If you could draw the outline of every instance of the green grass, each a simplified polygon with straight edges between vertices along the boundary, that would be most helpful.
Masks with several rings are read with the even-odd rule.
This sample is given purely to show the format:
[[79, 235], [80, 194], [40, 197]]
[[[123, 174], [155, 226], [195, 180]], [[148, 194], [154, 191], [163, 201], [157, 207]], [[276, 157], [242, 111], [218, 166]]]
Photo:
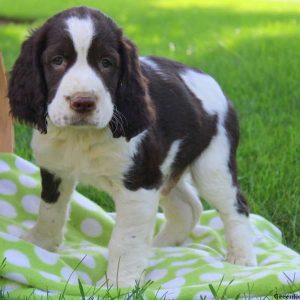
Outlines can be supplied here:
[[[108, 1], [88, 0], [85, 4], [102, 10], [113, 17], [124, 29], [126, 35], [133, 39], [138, 46], [142, 55], [152, 54], [172, 58], [192, 66], [196, 66], [213, 75], [220, 83], [227, 95], [234, 103], [239, 113], [241, 126], [241, 140], [238, 156], [241, 185], [249, 200], [253, 212], [260, 214], [276, 224], [283, 232], [285, 244], [300, 252], [300, 224], [299, 220], [300, 206], [300, 84], [300, 3], [296, 1], [254, 0], [250, 1], [234, 0], [217, 1], [197, 0], [162, 0], [150, 1], [120, 0]], [[36, 0], [1, 0], [0, 16], [19, 18], [34, 23], [4, 25], [0, 26], [0, 47], [4, 54], [6, 64], [9, 70], [18, 54], [20, 45], [27, 33], [27, 29], [38, 25], [54, 13], [67, 7], [82, 4], [84, 1], [44, 1], [42, 5]], [[25, 158], [32, 159], [29, 147], [30, 134], [28, 129], [18, 125], [16, 131], [16, 152]], [[79, 187], [82, 192], [109, 210], [113, 209], [111, 201], [86, 187]]]

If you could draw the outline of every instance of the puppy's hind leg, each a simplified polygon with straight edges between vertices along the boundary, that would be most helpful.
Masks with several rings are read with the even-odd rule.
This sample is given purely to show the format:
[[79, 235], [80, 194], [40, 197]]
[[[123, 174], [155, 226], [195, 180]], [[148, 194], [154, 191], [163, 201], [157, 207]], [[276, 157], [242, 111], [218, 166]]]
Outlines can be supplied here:
[[44, 169], [41, 169], [42, 185], [42, 192], [41, 196], [42, 200], [40, 204], [38, 220], [34, 227], [24, 234], [22, 238], [49, 251], [56, 251], [62, 242], [64, 235], [64, 228], [69, 216], [69, 204], [71, 195], [74, 189], [74, 182], [69, 179], [62, 179], [57, 177], [53, 174]]
[[163, 197], [160, 204], [163, 209], [166, 218], [166, 222], [163, 227], [154, 240], [154, 246], [159, 247], [174, 246], [182, 244], [187, 238], [189, 234], [198, 222], [202, 211], [202, 205], [193, 186], [184, 178], [182, 178], [167, 196]]
[[208, 147], [193, 164], [191, 168], [192, 172], [192, 176], [201, 196], [202, 196], [217, 209], [224, 224], [225, 236], [228, 246], [227, 261], [239, 265], [252, 266], [256, 265], [256, 259], [253, 247], [253, 239], [249, 219], [249, 210], [246, 201], [241, 192], [237, 182], [235, 166], [233, 171], [229, 169], [229, 165], [234, 166], [236, 164], [234, 155], [230, 155], [230, 148], [227, 135], [226, 134], [224, 128], [220, 127], [218, 133], [213, 139]]

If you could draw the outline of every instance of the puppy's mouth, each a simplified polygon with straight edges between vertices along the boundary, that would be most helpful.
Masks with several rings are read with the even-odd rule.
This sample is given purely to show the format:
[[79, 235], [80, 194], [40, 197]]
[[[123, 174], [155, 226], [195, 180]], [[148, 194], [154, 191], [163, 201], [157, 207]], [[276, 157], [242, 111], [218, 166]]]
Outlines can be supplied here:
[[68, 117], [67, 116], [63, 117], [64, 122], [66, 126], [83, 127], [97, 127], [98, 123], [93, 120], [90, 119], [90, 115], [89, 114], [85, 115], [85, 116], [81, 114], [80, 116], [76, 116]]

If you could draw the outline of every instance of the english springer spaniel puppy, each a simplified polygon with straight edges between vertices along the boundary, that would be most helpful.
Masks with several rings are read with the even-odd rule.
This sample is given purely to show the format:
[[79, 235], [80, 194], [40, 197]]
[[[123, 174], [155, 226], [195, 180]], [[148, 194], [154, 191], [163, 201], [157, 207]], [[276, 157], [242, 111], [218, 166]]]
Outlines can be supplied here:
[[[197, 192], [218, 210], [225, 227], [225, 236], [228, 246], [227, 261], [238, 265], [251, 266], [256, 264], [249, 221], [249, 210], [245, 199], [240, 190], [237, 178], [236, 153], [239, 137], [238, 120], [232, 106], [215, 80], [197, 69], [159, 57], [138, 57], [136, 46], [123, 35], [122, 31], [111, 18], [96, 10], [84, 7], [77, 7], [62, 12], [49, 19], [42, 27], [34, 31], [24, 43], [11, 75], [9, 94], [12, 115], [17, 119], [34, 127], [32, 146], [35, 158], [41, 168], [42, 188], [41, 201], [37, 223], [23, 238], [50, 251], [55, 251], [63, 241], [64, 227], [68, 219], [70, 197], [78, 182], [92, 185], [108, 192], [116, 203], [116, 223], [110, 240], [107, 276], [111, 283], [126, 287], [134, 285], [136, 280], [140, 280], [147, 265], [147, 258], [151, 245], [159, 247], [180, 245], [187, 237], [199, 219], [202, 209]], [[163, 209], [166, 219], [164, 226], [152, 242], [155, 219], [159, 204]]]

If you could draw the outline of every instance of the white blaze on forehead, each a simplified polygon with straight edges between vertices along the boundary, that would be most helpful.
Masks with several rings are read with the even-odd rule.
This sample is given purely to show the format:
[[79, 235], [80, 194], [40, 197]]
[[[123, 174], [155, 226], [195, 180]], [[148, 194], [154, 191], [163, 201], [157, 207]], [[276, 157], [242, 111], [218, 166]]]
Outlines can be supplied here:
[[180, 75], [186, 85], [193, 93], [202, 103], [203, 107], [208, 114], [213, 114], [217, 113], [220, 117], [222, 121], [227, 111], [228, 106], [226, 98], [217, 82], [209, 75], [200, 73], [192, 70], [187, 69], [182, 73]]
[[[95, 33], [93, 21], [89, 17], [83, 18], [73, 17], [66, 19], [66, 30], [69, 34], [73, 44], [76, 54], [76, 58], [74, 64], [70, 65], [68, 70], [63, 75], [55, 95], [48, 107], [48, 115], [53, 124], [57, 126], [62, 126], [73, 125], [82, 121], [87, 125], [95, 126], [99, 128], [103, 128], [107, 126], [113, 115], [113, 105], [110, 93], [102, 79], [88, 63], [88, 54]], [[88, 116], [84, 117], [80, 116], [70, 108], [70, 104], [67, 98], [77, 93], [87, 93], [85, 92], [95, 95], [97, 99], [96, 104], [96, 109]]]
[[94, 34], [94, 25], [91, 19], [87, 17], [88, 18], [81, 19], [77, 17], [71, 17], [66, 21], [67, 27], [67, 29], [70, 34], [76, 53], [78, 54], [78, 58], [82, 59], [87, 58], [87, 56], [88, 50], [91, 44]]

